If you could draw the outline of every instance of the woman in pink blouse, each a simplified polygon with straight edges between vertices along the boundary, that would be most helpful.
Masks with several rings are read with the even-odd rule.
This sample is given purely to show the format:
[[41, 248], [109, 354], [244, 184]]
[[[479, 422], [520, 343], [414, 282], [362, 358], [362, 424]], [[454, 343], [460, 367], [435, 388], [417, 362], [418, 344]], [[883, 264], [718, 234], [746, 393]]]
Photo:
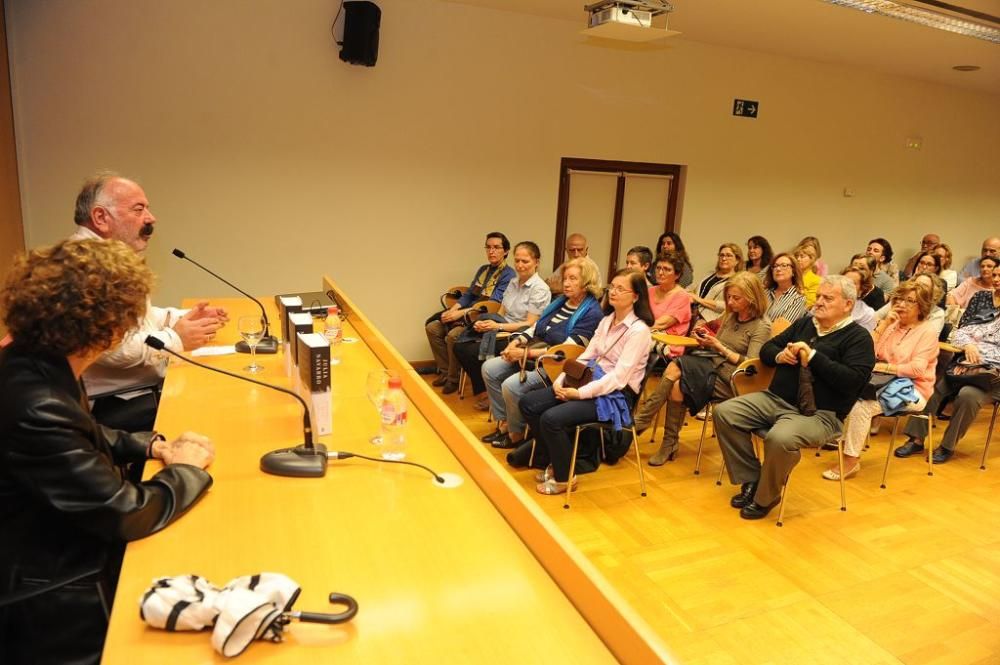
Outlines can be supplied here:
[[578, 388], [564, 387], [565, 374], [560, 374], [550, 388], [532, 391], [521, 399], [520, 409], [536, 439], [536, 457], [551, 464], [538, 478], [537, 491], [542, 494], [564, 494], [571, 482], [575, 487], [576, 477], [570, 478], [570, 468], [573, 445], [572, 430], [579, 424], [598, 421], [599, 400], [603, 411], [621, 406], [631, 409], [640, 391], [650, 345], [650, 326], [653, 322], [644, 274], [625, 269], [617, 272], [609, 285], [606, 315], [599, 324], [592, 339], [577, 361], [593, 367], [594, 380]]
[[[879, 374], [910, 378], [913, 382], [919, 400], [907, 406], [906, 411], [917, 412], [922, 410], [933, 393], [938, 352], [938, 331], [926, 320], [933, 305], [933, 292], [923, 282], [909, 281], [903, 283], [892, 292], [890, 299], [892, 311], [874, 330], [876, 360], [873, 376]], [[860, 457], [873, 417], [884, 413], [879, 400], [862, 398], [855, 403], [847, 418], [844, 442], [844, 478], [850, 478], [860, 471]], [[828, 480], [840, 480], [838, 466], [834, 465], [821, 474]]]
[[[678, 282], [684, 267], [683, 257], [679, 253], [669, 251], [660, 254], [656, 261], [655, 268], [657, 286], [650, 287], [648, 292], [650, 305], [654, 319], [652, 330], [682, 336], [688, 333], [692, 313], [689, 295]], [[683, 347], [671, 346], [659, 351], [669, 358], [679, 355], [683, 352]]]

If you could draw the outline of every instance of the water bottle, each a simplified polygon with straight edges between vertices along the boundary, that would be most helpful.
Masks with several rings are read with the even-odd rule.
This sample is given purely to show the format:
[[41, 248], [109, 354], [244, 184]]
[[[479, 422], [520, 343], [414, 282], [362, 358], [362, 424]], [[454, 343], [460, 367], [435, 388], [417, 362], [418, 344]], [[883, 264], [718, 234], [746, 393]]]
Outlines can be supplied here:
[[330, 306], [328, 311], [324, 326], [324, 334], [330, 345], [330, 364], [335, 365], [340, 363], [340, 348], [343, 336], [342, 326], [339, 316], [339, 309], [335, 306]]
[[407, 422], [407, 400], [402, 388], [402, 380], [398, 377], [391, 377], [388, 382], [388, 387], [380, 407], [382, 446], [381, 454], [384, 459], [391, 460], [400, 460], [405, 458], [405, 430]]

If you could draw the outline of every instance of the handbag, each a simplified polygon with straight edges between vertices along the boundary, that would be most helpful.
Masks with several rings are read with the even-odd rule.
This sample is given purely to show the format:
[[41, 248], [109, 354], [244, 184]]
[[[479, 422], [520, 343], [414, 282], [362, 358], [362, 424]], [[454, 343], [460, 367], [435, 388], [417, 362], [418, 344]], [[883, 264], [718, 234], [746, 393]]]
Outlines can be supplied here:
[[945, 380], [954, 393], [966, 386], [973, 386], [985, 392], [990, 392], [992, 383], [1000, 378], [1000, 372], [997, 368], [984, 364], [965, 364], [958, 362], [954, 362], [946, 369]]
[[867, 384], [863, 387], [860, 398], [864, 400], [878, 400], [878, 391], [886, 385], [897, 378], [896, 375], [879, 372], [874, 372], [871, 376]]
[[567, 360], [564, 364], [563, 369], [564, 375], [563, 386], [569, 388], [579, 388], [589, 383], [593, 380], [593, 368], [586, 363], [575, 360]]

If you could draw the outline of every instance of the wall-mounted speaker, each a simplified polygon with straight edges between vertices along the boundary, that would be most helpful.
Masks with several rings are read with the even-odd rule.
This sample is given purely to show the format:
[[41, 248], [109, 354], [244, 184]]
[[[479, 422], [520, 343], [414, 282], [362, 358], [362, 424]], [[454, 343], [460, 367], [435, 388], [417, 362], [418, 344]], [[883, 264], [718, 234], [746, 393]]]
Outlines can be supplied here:
[[357, 64], [371, 67], [376, 64], [378, 53], [381, 10], [375, 3], [367, 0], [356, 0], [344, 2], [345, 17], [342, 47], [339, 55], [340, 59], [351, 64]]

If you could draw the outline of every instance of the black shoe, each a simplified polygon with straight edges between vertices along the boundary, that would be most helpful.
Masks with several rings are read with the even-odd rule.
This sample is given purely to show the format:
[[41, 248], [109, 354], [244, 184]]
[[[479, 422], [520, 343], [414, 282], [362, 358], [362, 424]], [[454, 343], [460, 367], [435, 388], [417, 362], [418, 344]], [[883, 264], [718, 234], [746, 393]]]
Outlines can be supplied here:
[[[515, 468], [527, 468], [531, 457], [531, 440], [526, 440], [519, 443], [517, 449], [507, 454], [506, 459], [509, 465]], [[536, 460], [535, 468], [539, 468], [539, 464]]]
[[948, 462], [954, 454], [954, 451], [943, 447], [939, 447], [933, 451], [932, 458], [933, 464], [942, 464]]
[[753, 498], [756, 492], [758, 484], [756, 481], [742, 484], [740, 493], [736, 494], [731, 498], [730, 505], [734, 508], [741, 509], [753, 502]]
[[906, 458], [923, 453], [924, 449], [923, 445], [910, 438], [906, 443], [899, 447], [894, 452], [894, 456], [898, 458]]
[[764, 506], [752, 501], [747, 505], [741, 508], [740, 513], [740, 517], [744, 519], [751, 520], [761, 519], [767, 516], [767, 515], [773, 508], [779, 504], [780, 499], [775, 501], [771, 505]]
[[432, 386], [436, 387], [440, 387], [444, 385], [448, 382], [447, 376], [443, 374], [436, 379], [432, 382]]
[[821, 450], [830, 451], [834, 451], [838, 450], [838, 446], [836, 442], [828, 442], [821, 445]]
[[521, 443], [520, 441], [514, 443], [508, 433], [504, 433], [502, 437], [492, 442], [491, 447], [498, 449], [510, 449], [519, 447]]
[[485, 443], [492, 443], [498, 440], [502, 437], [506, 435], [506, 433], [501, 431], [498, 429], [493, 432], [486, 435], [482, 436], [480, 440]]
[[451, 394], [457, 392], [459, 386], [455, 383], [446, 383], [441, 393], [445, 395]]

